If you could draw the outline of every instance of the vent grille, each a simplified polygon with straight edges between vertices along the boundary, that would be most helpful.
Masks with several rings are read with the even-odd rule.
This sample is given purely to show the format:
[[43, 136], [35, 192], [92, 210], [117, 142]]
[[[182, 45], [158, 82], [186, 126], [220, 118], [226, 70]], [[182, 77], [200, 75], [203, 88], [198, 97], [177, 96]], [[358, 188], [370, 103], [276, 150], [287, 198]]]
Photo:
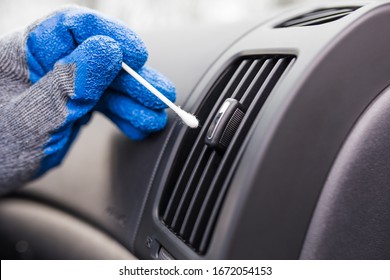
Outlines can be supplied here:
[[276, 28], [295, 27], [310, 26], [319, 25], [337, 20], [346, 16], [350, 14], [354, 11], [360, 7], [339, 7], [337, 8], [318, 9], [312, 12], [308, 13], [302, 15], [291, 19], [275, 27], [278, 27]]
[[[213, 230], [227, 190], [229, 178], [233, 171], [232, 164], [256, 116], [270, 93], [289, 65], [296, 59], [292, 55], [263, 55], [242, 57], [233, 62], [221, 75], [212, 87], [200, 108], [197, 114], [203, 125], [201, 129], [195, 130], [188, 130], [184, 137], [171, 171], [160, 205], [160, 216], [163, 223], [167, 227], [184, 242], [195, 251], [200, 254], [204, 254], [207, 249]], [[206, 145], [204, 141], [207, 131], [217, 111], [225, 99], [230, 97], [238, 100], [247, 110], [241, 122], [237, 125], [237, 129], [226, 151], [222, 153], [215, 150]]]

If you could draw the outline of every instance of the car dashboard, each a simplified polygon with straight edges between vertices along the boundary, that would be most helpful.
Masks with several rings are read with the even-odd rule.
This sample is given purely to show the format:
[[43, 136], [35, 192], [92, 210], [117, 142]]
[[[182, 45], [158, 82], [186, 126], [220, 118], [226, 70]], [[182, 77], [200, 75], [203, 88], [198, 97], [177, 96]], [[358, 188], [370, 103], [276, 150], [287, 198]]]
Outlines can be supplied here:
[[170, 112], [167, 128], [142, 142], [131, 142], [99, 114], [81, 135], [61, 168], [0, 200], [0, 250], [3, 258], [108, 259], [134, 258], [147, 259], [390, 259], [390, 172], [390, 137], [390, 41], [388, 36], [390, 23], [390, 3], [353, 3], [332, 5], [309, 5], [288, 11], [262, 23], [179, 32], [170, 31], [145, 37], [151, 54], [151, 64], [172, 79], [177, 86], [178, 104], [198, 117], [201, 125], [196, 129], [188, 128]]

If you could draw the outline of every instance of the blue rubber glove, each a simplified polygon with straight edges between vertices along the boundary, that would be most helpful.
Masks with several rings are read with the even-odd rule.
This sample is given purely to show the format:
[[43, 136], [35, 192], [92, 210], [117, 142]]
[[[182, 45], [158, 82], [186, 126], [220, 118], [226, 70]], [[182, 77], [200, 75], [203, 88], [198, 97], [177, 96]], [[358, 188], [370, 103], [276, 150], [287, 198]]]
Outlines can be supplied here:
[[55, 13], [30, 26], [24, 31], [11, 34], [0, 39], [0, 194], [39, 176], [60, 163], [82, 125], [88, 121], [94, 109], [98, 109], [114, 121], [127, 136], [135, 140], [141, 140], [151, 133], [163, 129], [167, 121], [164, 104], [121, 69], [122, 60], [126, 63], [173, 101], [175, 100], [175, 90], [173, 85], [158, 73], [144, 65], [147, 59], [147, 52], [143, 43], [133, 32], [120, 23], [109, 20], [90, 10], [78, 8], [69, 8]]

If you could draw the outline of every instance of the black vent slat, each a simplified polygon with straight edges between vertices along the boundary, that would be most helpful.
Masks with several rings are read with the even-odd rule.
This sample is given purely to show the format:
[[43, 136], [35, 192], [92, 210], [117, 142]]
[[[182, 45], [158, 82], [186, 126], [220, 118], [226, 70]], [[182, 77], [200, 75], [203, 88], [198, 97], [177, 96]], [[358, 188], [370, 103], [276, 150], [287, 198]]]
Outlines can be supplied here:
[[[187, 167], [190, 165], [190, 161], [187, 161], [185, 165], [184, 164], [183, 172], [181, 173], [167, 206], [163, 217], [167, 224], [168, 223], [172, 223], [175, 215], [176, 210], [182, 198], [182, 196], [185, 190], [181, 188], [180, 189], [181, 183], [181, 182], [191, 176], [192, 171], [193, 170]], [[202, 149], [202, 147], [198, 145], [197, 148]], [[205, 152], [207, 147], [204, 147], [203, 151]], [[192, 157], [189, 158], [194, 160], [195, 161], [196, 160]], [[193, 150], [193, 152], [195, 152], [199, 149], [195, 149], [197, 150]], [[201, 152], [201, 157], [203, 156], [203, 152]]]
[[224, 159], [219, 168], [210, 186], [209, 191], [202, 208], [199, 213], [195, 228], [190, 239], [190, 243], [198, 245], [200, 241], [200, 237], [206, 228], [207, 218], [213, 207], [216, 200], [216, 195], [221, 194], [220, 189], [225, 178], [220, 174], [225, 174], [227, 171], [228, 165], [223, 163], [233, 161], [236, 153], [240, 146], [240, 144], [245, 136], [241, 131], [248, 130], [248, 127], [256, 116], [258, 111], [261, 107], [267, 96], [275, 83], [275, 77], [279, 78], [278, 72], [282, 72], [286, 68], [289, 61], [286, 59], [279, 59], [274, 65], [266, 80], [263, 84], [248, 110], [242, 122], [242, 124], [237, 131], [235, 138], [231, 142], [237, 145], [231, 145], [226, 152]]
[[252, 61], [248, 60], [244, 60], [239, 66], [235, 74], [227, 85], [224, 90], [221, 94], [221, 96], [229, 95], [230, 96], [235, 93], [236, 88], [240, 86], [240, 84], [245, 76], [248, 72], [248, 70], [251, 66], [252, 65]]
[[236, 87], [234, 91], [230, 96], [235, 99], [240, 99], [243, 93], [250, 84], [256, 74], [261, 66], [261, 62], [263, 62], [259, 59], [252, 61], [244, 76], [242, 77], [240, 82]]
[[338, 14], [325, 17], [319, 18], [321, 19], [315, 19], [298, 24], [294, 25], [294, 26], [298, 27], [303, 26], [309, 26], [318, 25], [330, 22], [341, 18], [349, 14], [350, 13], [341, 13], [343, 14]]
[[[195, 149], [197, 153], [203, 148], [198, 145], [199, 141], [195, 144], [196, 139], [201, 137], [197, 130], [187, 130], [184, 137], [186, 138], [186, 145], [180, 146], [180, 153], [178, 153], [175, 159], [175, 162], [180, 162], [181, 166], [180, 168], [170, 169], [168, 177], [177, 178], [185, 169], [181, 168], [182, 166], [186, 166], [188, 162], [189, 154], [193, 154]], [[232, 77], [237, 75], [238, 63], [233, 66], [228, 67], [224, 70], [210, 89], [210, 92], [214, 92], [222, 90], [221, 87], [224, 87], [232, 82]], [[207, 107], [213, 110], [211, 107], [206, 104], [219, 104], [223, 101], [223, 96], [216, 94], [209, 94], [207, 97], [207, 101], [199, 106], [203, 108]], [[203, 125], [209, 122], [204, 120], [211, 119], [210, 115], [209, 110], [201, 110], [197, 112], [197, 116]], [[167, 204], [172, 204], [173, 195], [166, 193], [170, 196], [163, 199], [161, 199], [161, 203], [160, 205], [161, 209], [166, 209], [164, 216], [169, 212], [170, 207], [167, 207]], [[239, 64], [243, 64], [242, 60]], [[175, 189], [173, 193], [177, 193]]]
[[[219, 78], [201, 105], [198, 114], [204, 116], [203, 126], [198, 130], [198, 135], [186, 134], [183, 139], [183, 151], [187, 151], [187, 156], [180, 154], [180, 147], [178, 157], [182, 161], [174, 162], [172, 169], [178, 169], [182, 171], [169, 175], [165, 191], [160, 204], [161, 219], [167, 227], [191, 248], [200, 254], [204, 254], [211, 239], [212, 233], [225, 197], [228, 185], [227, 178], [233, 171], [233, 164], [248, 132], [266, 99], [287, 68], [291, 64], [295, 57], [291, 55], [274, 55], [246, 56], [235, 60], [223, 74], [229, 73], [230, 77]], [[235, 132], [229, 131], [229, 140], [224, 145], [228, 147], [225, 152], [206, 145], [204, 141], [208, 128], [225, 99], [233, 97], [243, 105], [245, 115], [237, 119], [239, 121], [233, 125], [237, 128]], [[193, 147], [188, 151], [187, 142]], [[213, 105], [207, 101], [214, 99]], [[230, 119], [229, 123], [235, 122]]]
[[[251, 62], [250, 60], [242, 60], [233, 73], [231, 78], [224, 88], [221, 95], [217, 101], [217, 104], [221, 104], [224, 98], [229, 92], [232, 93], [239, 83], [247, 71], [250, 66]], [[198, 136], [193, 146], [194, 147], [190, 152], [189, 156], [186, 161], [183, 168], [178, 181], [179, 182], [186, 179], [192, 171], [196, 163], [196, 159], [193, 155], [199, 154], [202, 149], [202, 146], [198, 144], [203, 141], [204, 136], [206, 132], [205, 127], [202, 131]], [[171, 223], [173, 219], [176, 208], [180, 200], [181, 195], [183, 190], [180, 188], [180, 184], [176, 184], [165, 211], [163, 218], [166, 223]], [[209, 124], [211, 121], [218, 108], [215, 107], [209, 114], [204, 127]]]
[[[165, 211], [164, 216], [164, 220], [168, 223], [172, 223], [175, 216], [175, 213], [178, 206], [179, 205], [182, 198], [183, 192], [184, 194], [185, 189], [181, 188], [181, 186], [182, 182], [187, 180], [187, 178], [191, 176], [192, 172], [192, 168], [189, 168], [190, 162], [191, 161], [187, 161], [183, 169], [175, 186], [172, 194]], [[195, 167], [196, 162], [194, 157], [190, 157], [191, 160], [195, 162], [194, 165]], [[202, 150], [202, 147], [198, 145], [196, 150]], [[206, 148], [205, 146], [202, 151], [206, 151], [207, 146]], [[199, 152], [201, 153], [201, 158], [203, 156], [203, 152]]]
[[[226, 97], [231, 95], [234, 91], [247, 71], [251, 64], [249, 60], [243, 60], [239, 65], [232, 76], [232, 77], [224, 88], [217, 101], [216, 104], [221, 104]], [[207, 119], [204, 123], [204, 125], [196, 140], [194, 144], [195, 149], [192, 150], [188, 159], [190, 160], [195, 153], [197, 148], [199, 148], [199, 143], [203, 142], [205, 135], [207, 131], [207, 127], [211, 122], [215, 114], [219, 108], [216, 106], [212, 108], [212, 109], [208, 115]]]
[[[320, 17], [325, 17], [333, 14], [340, 13], [350, 12], [351, 10], [351, 8], [350, 8], [346, 7], [348, 8], [331, 8], [315, 10], [316, 11], [310, 12], [305, 14], [305, 18], [309, 19], [308, 20]], [[352, 8], [352, 9], [356, 9], [354, 8]]]
[[267, 59], [262, 66], [253, 80], [251, 84], [240, 100], [240, 103], [247, 107], [250, 105], [260, 87], [261, 87], [271, 71], [274, 65], [275, 61], [272, 59]]
[[354, 11], [360, 7], [340, 7], [338, 8], [331, 8], [316, 10], [312, 12], [307, 13], [284, 22], [276, 27], [278, 28], [295, 27], [309, 26], [318, 25], [334, 21], [344, 17], [350, 14]]
[[[177, 207], [175, 211], [174, 217], [172, 221], [172, 226], [173, 230], [178, 231], [183, 221], [185, 214], [185, 209], [188, 205], [194, 193], [198, 182], [203, 173], [203, 169], [207, 163], [210, 157], [211, 149], [209, 149], [205, 146], [201, 153], [197, 162], [194, 168], [195, 172], [193, 172], [186, 183], [184, 182], [186, 186]], [[180, 185], [180, 179], [177, 184]]]
[[294, 20], [290, 20], [289, 22], [285, 24], [285, 27], [294, 26], [300, 26], [306, 22], [315, 21], [319, 20], [323, 18], [333, 17], [342, 16], [348, 15], [351, 11], [348, 9], [334, 10], [336, 9], [332, 9], [328, 10], [322, 11], [319, 12], [306, 14], [306, 16], [305, 17]]
[[[222, 189], [224, 181], [226, 180], [226, 176], [220, 176], [223, 174], [227, 174], [228, 172], [229, 165], [224, 163], [232, 162], [240, 147], [239, 143], [242, 143], [244, 136], [240, 131], [248, 130], [248, 123], [252, 122], [274, 86], [281, 75], [291, 62], [291, 60], [286, 58], [284, 59], [280, 59], [274, 66], [270, 74], [255, 98], [242, 122], [243, 124], [239, 129], [235, 135], [235, 139], [231, 141], [237, 145], [231, 145], [226, 152], [223, 163], [221, 162], [220, 168], [217, 172], [213, 181], [210, 186], [209, 196], [205, 198], [204, 207], [200, 212], [196, 223], [197, 229], [193, 231], [193, 235], [191, 238], [193, 243], [199, 242], [200, 237], [203, 233], [203, 239], [198, 250], [202, 251], [204, 246], [206, 246], [209, 239], [210, 228], [214, 225], [215, 220], [226, 192], [226, 189]], [[216, 210], [216, 214], [210, 216], [210, 213], [214, 213]], [[212, 192], [215, 188], [217, 191]]]
[[194, 219], [198, 214], [200, 208], [204, 198], [206, 195], [208, 187], [208, 183], [212, 180], [215, 173], [218, 167], [218, 165], [221, 159], [219, 155], [214, 151], [207, 164], [203, 174], [198, 183], [194, 194], [188, 207], [184, 221], [180, 230], [180, 233], [183, 238], [187, 238], [193, 228], [194, 224]]

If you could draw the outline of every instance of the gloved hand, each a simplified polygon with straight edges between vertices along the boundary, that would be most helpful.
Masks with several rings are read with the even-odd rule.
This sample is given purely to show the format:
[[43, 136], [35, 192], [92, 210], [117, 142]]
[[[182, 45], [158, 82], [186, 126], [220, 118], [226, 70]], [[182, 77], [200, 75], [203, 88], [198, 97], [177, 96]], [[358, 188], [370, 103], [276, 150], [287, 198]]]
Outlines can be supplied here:
[[39, 176], [60, 163], [82, 125], [88, 121], [94, 109], [98, 109], [114, 121], [127, 136], [135, 140], [141, 140], [151, 133], [163, 129], [167, 120], [164, 104], [121, 69], [121, 61], [126, 63], [173, 101], [175, 100], [175, 90], [172, 84], [159, 74], [151, 69], [143, 66], [147, 59], [147, 52], [143, 43], [133, 32], [120, 23], [109, 20], [89, 10], [78, 8], [69, 8], [57, 12], [29, 26], [26, 30], [8, 35], [0, 39], [0, 194]]

